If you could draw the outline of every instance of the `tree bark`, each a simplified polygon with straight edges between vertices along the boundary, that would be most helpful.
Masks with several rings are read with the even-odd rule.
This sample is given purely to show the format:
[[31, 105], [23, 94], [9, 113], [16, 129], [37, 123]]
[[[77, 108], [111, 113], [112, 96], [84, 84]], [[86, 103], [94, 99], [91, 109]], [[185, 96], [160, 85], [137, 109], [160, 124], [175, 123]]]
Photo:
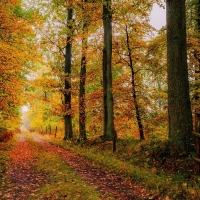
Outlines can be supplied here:
[[111, 0], [104, 0], [103, 3], [103, 16], [104, 36], [104, 48], [103, 52], [104, 54], [103, 58], [105, 59], [106, 57], [105, 69], [106, 67], [106, 77], [107, 85], [106, 90], [107, 98], [106, 103], [107, 101], [107, 128], [106, 135], [104, 132], [105, 139], [108, 140], [116, 140], [116, 132], [114, 126], [114, 115], [112, 87], [112, 17], [111, 4]]
[[190, 99], [189, 92], [188, 69], [187, 63], [186, 42], [186, 27], [185, 4], [185, 0], [167, 0], [167, 62], [168, 84], [168, 108], [169, 130], [169, 137], [175, 147], [176, 146], [180, 151], [189, 153], [191, 151], [192, 125], [192, 119]]
[[[198, 91], [200, 78], [200, 53], [197, 49], [196, 51], [195, 49], [194, 56], [198, 63], [195, 67], [195, 80], [196, 84], [194, 97], [195, 99], [196, 108], [196, 112], [200, 111], [199, 106], [199, 101], [200, 95]], [[196, 2], [195, 6], [193, 12], [194, 10], [195, 16], [194, 14], [195, 19], [193, 19], [195, 22], [195, 28], [194, 26], [195, 31], [197, 31], [200, 35], [200, 0], [197, 1], [199, 2]], [[198, 43], [200, 44], [199, 40]]]
[[103, 97], [104, 113], [104, 135], [103, 133], [104, 138], [107, 138], [107, 124], [108, 120], [106, 119], [108, 119], [107, 104], [107, 74], [106, 69], [107, 57], [107, 53], [104, 47], [103, 52], [103, 71], [102, 69], [103, 73]]
[[197, 19], [197, 29], [200, 34], [200, 0], [198, 0], [197, 5], [196, 11]]
[[69, 139], [70, 139], [73, 137], [72, 126], [72, 120], [71, 101], [71, 66], [72, 48], [72, 26], [72, 21], [73, 9], [68, 7], [67, 29], [68, 27], [69, 32], [68, 32], [66, 48], [65, 63], [65, 87], [64, 96], [65, 110], [64, 121], [65, 129], [64, 140]]
[[[194, 53], [194, 56], [198, 63], [197, 64], [195, 67], [195, 80], [196, 84], [194, 97], [195, 99], [195, 130], [198, 134], [200, 132], [199, 128], [200, 120], [200, 107], [199, 102], [200, 94], [198, 90], [199, 86], [200, 78], [200, 53], [197, 49]], [[195, 31], [197, 31], [200, 35], [200, 0], [199, 0], [196, 2], [195, 9], [195, 27]], [[198, 137], [195, 138], [196, 158], [200, 159], [200, 138]], [[195, 167], [195, 173], [199, 175], [200, 173], [200, 163], [198, 162], [196, 162]], [[200, 44], [200, 41], [197, 42]]]
[[[81, 140], [85, 140], [87, 139], [86, 132], [86, 126], [85, 122], [86, 118], [85, 109], [85, 90], [86, 72], [86, 59], [87, 43], [87, 39], [85, 35], [85, 34], [87, 31], [87, 19], [84, 18], [83, 21], [83, 26], [82, 31], [83, 29], [82, 49], [81, 67], [80, 74], [80, 85], [79, 102], [79, 139]], [[86, 12], [85, 9], [84, 4], [82, 7], [82, 11], [83, 13]], [[83, 1], [86, 3], [87, 1], [88, 0]]]

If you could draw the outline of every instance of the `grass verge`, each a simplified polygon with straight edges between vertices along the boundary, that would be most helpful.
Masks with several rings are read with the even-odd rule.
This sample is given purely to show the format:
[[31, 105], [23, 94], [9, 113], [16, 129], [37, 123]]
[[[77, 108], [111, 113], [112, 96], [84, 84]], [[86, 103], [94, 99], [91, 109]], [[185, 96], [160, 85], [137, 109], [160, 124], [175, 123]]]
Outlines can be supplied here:
[[102, 199], [102, 197], [100, 193], [94, 188], [90, 186], [86, 183], [79, 177], [77, 176], [71, 168], [66, 165], [66, 163], [56, 156], [49, 153], [44, 150], [40, 148], [38, 152], [35, 156], [36, 156], [36, 161], [34, 165], [35, 170], [39, 171], [40, 172], [42, 171], [48, 178], [48, 184], [43, 185], [40, 190], [37, 194], [33, 199], [57, 199], [61, 200], [62, 199], [83, 200], [87, 199], [98, 200]]
[[[115, 173], [120, 174], [125, 177], [131, 179], [135, 183], [143, 186], [155, 196], [159, 196], [166, 200], [166, 198], [173, 199], [196, 199], [200, 198], [199, 181], [199, 177], [192, 175], [189, 168], [187, 173], [180, 170], [180, 167], [184, 162], [188, 165], [189, 160], [188, 159], [183, 162], [178, 160], [171, 160], [167, 158], [167, 150], [166, 146], [163, 142], [159, 141], [153, 141], [147, 140], [142, 142], [138, 140], [130, 139], [126, 139], [122, 140], [119, 140], [117, 145], [119, 150], [114, 154], [112, 152], [112, 144], [108, 142], [103, 143], [99, 141], [89, 141], [85, 143], [79, 143], [71, 141], [51, 140], [52, 143], [60, 146], [84, 157], [97, 164], [97, 166], [106, 168], [108, 170]], [[163, 163], [165, 157], [166, 161], [165, 162], [168, 168], [169, 169], [165, 169]], [[162, 155], [158, 156], [161, 152], [166, 153], [166, 155]], [[180, 165], [176, 170], [174, 166]], [[183, 168], [187, 165], [185, 165], [181, 168]]]

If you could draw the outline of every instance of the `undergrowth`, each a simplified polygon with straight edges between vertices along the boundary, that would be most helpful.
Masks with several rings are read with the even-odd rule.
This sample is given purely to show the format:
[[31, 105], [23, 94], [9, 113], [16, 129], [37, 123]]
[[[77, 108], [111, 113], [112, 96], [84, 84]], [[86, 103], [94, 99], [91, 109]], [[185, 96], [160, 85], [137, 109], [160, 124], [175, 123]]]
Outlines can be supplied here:
[[72, 151], [96, 163], [98, 167], [103, 167], [110, 171], [131, 179], [133, 182], [142, 185], [156, 196], [173, 199], [200, 199], [200, 180], [198, 176], [194, 175], [194, 162], [192, 158], [185, 155], [178, 155], [174, 148], [169, 148], [169, 143], [165, 140], [153, 139], [148, 139], [144, 141], [137, 140], [133, 138], [129, 138], [119, 139], [117, 143], [117, 151], [114, 155], [112, 152], [112, 142], [103, 142], [99, 138], [91, 139], [85, 142], [67, 141], [55, 140], [55, 139], [50, 142]]

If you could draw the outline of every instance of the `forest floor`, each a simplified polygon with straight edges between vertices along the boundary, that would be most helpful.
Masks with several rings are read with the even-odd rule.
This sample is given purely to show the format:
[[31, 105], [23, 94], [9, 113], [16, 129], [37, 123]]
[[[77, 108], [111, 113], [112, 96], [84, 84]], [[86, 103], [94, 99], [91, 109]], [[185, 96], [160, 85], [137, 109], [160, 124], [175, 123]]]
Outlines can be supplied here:
[[109, 172], [103, 168], [97, 167], [94, 162], [88, 160], [70, 151], [49, 143], [43, 136], [33, 133], [24, 133], [18, 134], [9, 153], [5, 171], [2, 175], [0, 182], [0, 199], [5, 200], [23, 200], [31, 199], [29, 200], [40, 199], [50, 200], [57, 199], [81, 199], [85, 200], [90, 199], [120, 199], [124, 200], [139, 199], [160, 199], [157, 197], [152, 197], [145, 189], [140, 186], [135, 184], [119, 175]]

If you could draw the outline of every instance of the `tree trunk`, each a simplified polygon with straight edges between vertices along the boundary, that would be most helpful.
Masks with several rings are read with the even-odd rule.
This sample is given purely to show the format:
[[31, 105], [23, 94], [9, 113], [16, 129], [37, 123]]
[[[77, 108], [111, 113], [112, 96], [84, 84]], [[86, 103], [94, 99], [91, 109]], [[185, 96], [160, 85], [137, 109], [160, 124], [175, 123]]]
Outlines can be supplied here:
[[[196, 66], [195, 67], [195, 80], [196, 84], [194, 97], [195, 99], [195, 131], [198, 133], [200, 133], [199, 127], [200, 121], [200, 107], [199, 103], [200, 95], [198, 89], [199, 89], [200, 77], [200, 52], [196, 50], [194, 53], [194, 56], [195, 58], [198, 62]], [[196, 2], [195, 11], [195, 31], [197, 31], [200, 35], [200, 0], [199, 0]], [[195, 142], [196, 154], [196, 158], [200, 159], [200, 138], [198, 137], [196, 137]], [[198, 176], [200, 173], [200, 163], [198, 162], [196, 162], [195, 167], [195, 172]], [[200, 44], [200, 41], [197, 42]]]
[[197, 14], [197, 29], [200, 34], [200, 0], [198, 0], [197, 5], [196, 14], [197, 12], [196, 16]]
[[51, 125], [49, 125], [49, 135], [51, 135]]
[[54, 137], [56, 138], [57, 134], [57, 127], [56, 125]]
[[106, 87], [107, 97], [107, 130], [105, 135], [105, 139], [108, 140], [116, 140], [116, 137], [114, 125], [114, 112], [113, 103], [112, 84], [112, 15], [111, 4], [111, 0], [104, 0], [103, 3], [103, 16], [104, 36], [104, 48], [103, 53], [104, 51], [104, 56], [102, 57], [106, 58], [106, 63], [105, 65], [106, 71], [107, 89]]
[[72, 120], [71, 101], [71, 66], [72, 48], [72, 43], [71, 39], [72, 35], [72, 16], [73, 12], [72, 8], [68, 8], [68, 12], [67, 27], [69, 31], [68, 33], [67, 40], [66, 48], [65, 63], [65, 89], [64, 93], [65, 107], [65, 112], [64, 119], [65, 131], [64, 140], [69, 139], [70, 139], [73, 137], [72, 126]]
[[[196, 84], [194, 97], [195, 99], [196, 108], [196, 112], [199, 112], [200, 110], [199, 101], [200, 95], [198, 89], [199, 89], [200, 79], [200, 53], [197, 49], [194, 53], [194, 56], [198, 63], [195, 67], [195, 80]], [[195, 20], [194, 18], [195, 22], [195, 31], [197, 31], [200, 35], [200, 0], [197, 1], [199, 2], [196, 2], [195, 7]], [[200, 44], [199, 40], [198, 43]]]
[[[81, 67], [80, 74], [80, 85], [79, 102], [79, 136], [80, 140], [85, 140], [87, 139], [86, 132], [86, 128], [85, 121], [86, 117], [85, 112], [85, 90], [86, 72], [86, 59], [87, 43], [87, 39], [85, 35], [85, 34], [87, 31], [87, 18], [85, 19], [84, 17], [83, 22], [83, 26], [82, 31], [83, 29], [82, 49]], [[86, 12], [85, 9], [84, 4], [82, 7], [82, 11], [83, 13]], [[83, 1], [86, 2], [87, 2], [87, 0]]]
[[136, 113], [136, 117], [139, 130], [140, 138], [140, 140], [144, 140], [145, 139], [144, 135], [143, 126], [140, 114], [139, 107], [137, 99], [136, 91], [135, 86], [135, 74], [133, 64], [132, 55], [129, 42], [129, 38], [128, 29], [126, 25], [126, 39], [128, 51], [129, 59], [129, 65], [131, 69], [132, 81], [131, 80], [132, 86], [132, 93], [135, 109]]
[[187, 64], [186, 41], [186, 27], [185, 4], [185, 0], [167, 0], [167, 62], [168, 84], [168, 107], [169, 129], [169, 137], [174, 145], [181, 151], [187, 153], [191, 151], [192, 125], [192, 118], [190, 101], [189, 92], [188, 69]]
[[107, 57], [107, 53], [104, 47], [103, 52], [103, 71], [102, 69], [103, 73], [103, 97], [104, 113], [104, 135], [103, 133], [104, 138], [107, 138], [107, 124], [108, 120], [106, 119], [108, 119], [107, 104], [107, 79], [106, 75], [107, 77], [106, 69]]

